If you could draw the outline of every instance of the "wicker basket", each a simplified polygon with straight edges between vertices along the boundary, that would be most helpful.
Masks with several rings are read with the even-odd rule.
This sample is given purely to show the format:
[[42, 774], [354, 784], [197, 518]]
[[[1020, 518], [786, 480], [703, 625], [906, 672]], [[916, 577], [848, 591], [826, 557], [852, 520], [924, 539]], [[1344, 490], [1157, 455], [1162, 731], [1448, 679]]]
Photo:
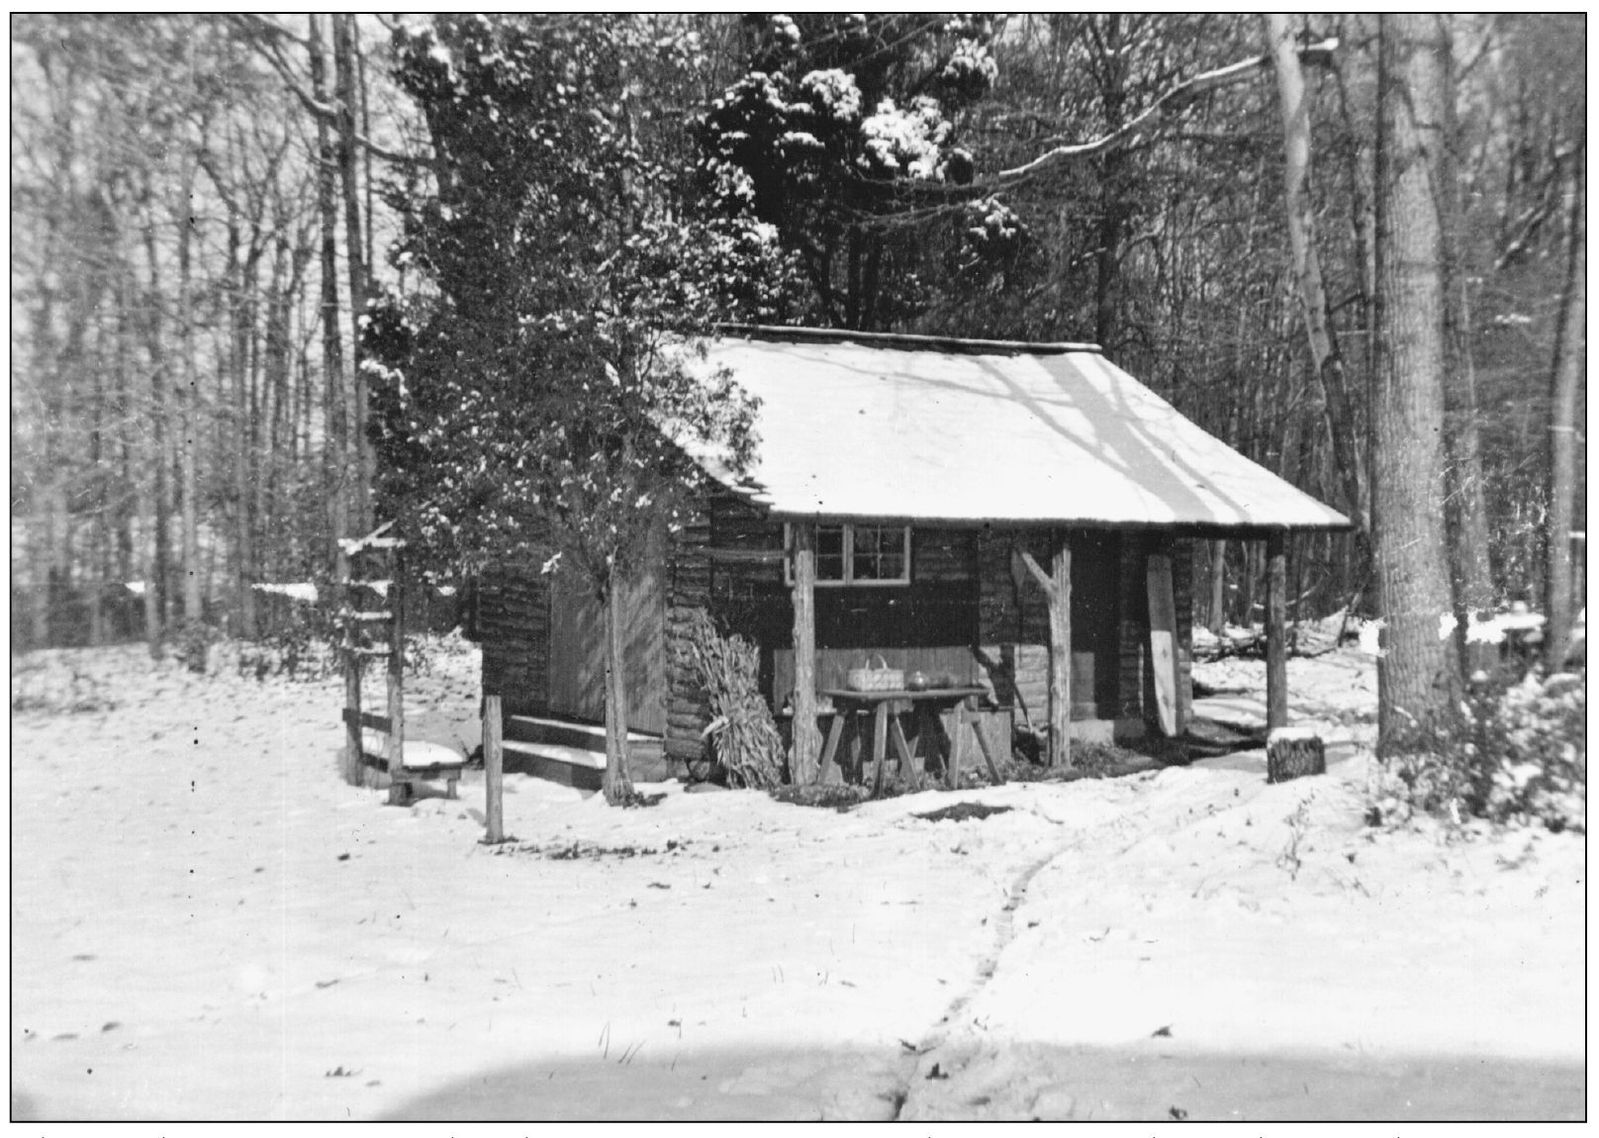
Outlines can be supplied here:
[[867, 692], [896, 691], [904, 689], [905, 674], [902, 669], [890, 668], [882, 655], [874, 655], [865, 666], [848, 669], [845, 682], [851, 690]]

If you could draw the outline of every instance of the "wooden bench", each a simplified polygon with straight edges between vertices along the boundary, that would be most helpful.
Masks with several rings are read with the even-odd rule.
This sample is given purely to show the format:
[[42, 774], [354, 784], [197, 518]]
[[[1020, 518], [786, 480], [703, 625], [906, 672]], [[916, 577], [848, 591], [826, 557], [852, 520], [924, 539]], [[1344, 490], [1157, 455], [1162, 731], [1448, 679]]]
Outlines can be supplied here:
[[[443, 780], [446, 785], [446, 796], [453, 799], [458, 797], [457, 786], [465, 765], [465, 759], [447, 745], [424, 741], [408, 742], [402, 747], [402, 762], [398, 770], [391, 770], [388, 759], [368, 749], [363, 737], [362, 764], [389, 774], [392, 787], [396, 789], [395, 799], [403, 805], [415, 797], [415, 783]], [[346, 707], [342, 715], [346, 723], [367, 730], [386, 733], [391, 725], [388, 717], [361, 712], [357, 721], [355, 712]]]

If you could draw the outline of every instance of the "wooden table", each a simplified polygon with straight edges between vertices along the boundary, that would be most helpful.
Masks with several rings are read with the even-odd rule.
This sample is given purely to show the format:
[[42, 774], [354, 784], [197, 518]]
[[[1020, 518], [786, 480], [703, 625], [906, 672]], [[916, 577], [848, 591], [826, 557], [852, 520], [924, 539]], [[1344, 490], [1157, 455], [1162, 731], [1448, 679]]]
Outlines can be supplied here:
[[[921, 769], [920, 757], [907, 741], [897, 716], [889, 713], [891, 703], [909, 702], [918, 720], [917, 740], [934, 737], [933, 727], [943, 711], [954, 710], [950, 752], [945, 764], [947, 786], [957, 787], [964, 746], [963, 726], [971, 726], [995, 784], [1004, 782], [987, 740], [967, 714], [968, 701], [985, 693], [983, 688], [972, 686], [920, 690], [862, 691], [847, 689], [825, 689], [820, 693], [833, 702], [835, 714], [818, 768], [817, 782], [824, 781], [831, 770], [846, 721], [861, 713], [873, 716], [874, 793], [881, 790], [890, 736], [899, 756], [901, 772]], [[859, 732], [853, 738], [858, 748]]]

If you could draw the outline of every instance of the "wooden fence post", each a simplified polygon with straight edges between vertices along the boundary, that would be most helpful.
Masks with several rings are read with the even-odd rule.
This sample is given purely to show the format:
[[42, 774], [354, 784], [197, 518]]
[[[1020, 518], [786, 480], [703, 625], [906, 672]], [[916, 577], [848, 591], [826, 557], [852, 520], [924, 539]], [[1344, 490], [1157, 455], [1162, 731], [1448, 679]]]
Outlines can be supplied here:
[[403, 615], [404, 596], [402, 559], [397, 550], [391, 559], [392, 575], [386, 598], [391, 615], [389, 629], [390, 634], [387, 661], [387, 688], [389, 727], [385, 756], [391, 781], [389, 800], [390, 804], [404, 804], [409, 800], [411, 787], [405, 780], [404, 748], [405, 742], [403, 692], [403, 678], [405, 635]]
[[493, 845], [505, 841], [503, 822], [503, 766], [501, 696], [487, 695], [484, 702], [482, 734], [486, 792], [486, 829], [485, 844]]

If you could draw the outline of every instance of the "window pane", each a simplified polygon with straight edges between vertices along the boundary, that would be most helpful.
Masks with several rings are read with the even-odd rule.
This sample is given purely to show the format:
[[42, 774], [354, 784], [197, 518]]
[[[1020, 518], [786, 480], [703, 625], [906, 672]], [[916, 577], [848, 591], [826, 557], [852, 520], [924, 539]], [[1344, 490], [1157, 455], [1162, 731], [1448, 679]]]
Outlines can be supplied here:
[[860, 526], [852, 531], [852, 555], [851, 563], [853, 579], [863, 581], [890, 581], [907, 579], [904, 546], [906, 530], [902, 527]]
[[905, 577], [903, 536], [899, 533], [885, 534], [885, 541], [879, 557], [879, 565], [881, 576], [885, 579], [901, 579]]
[[844, 581], [844, 528], [840, 526], [818, 526], [816, 530], [816, 573], [819, 580]]

